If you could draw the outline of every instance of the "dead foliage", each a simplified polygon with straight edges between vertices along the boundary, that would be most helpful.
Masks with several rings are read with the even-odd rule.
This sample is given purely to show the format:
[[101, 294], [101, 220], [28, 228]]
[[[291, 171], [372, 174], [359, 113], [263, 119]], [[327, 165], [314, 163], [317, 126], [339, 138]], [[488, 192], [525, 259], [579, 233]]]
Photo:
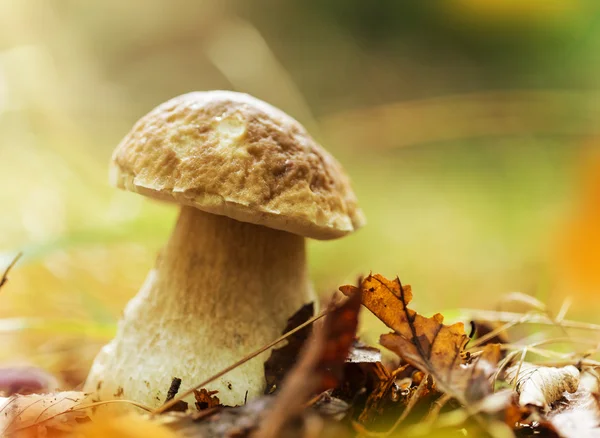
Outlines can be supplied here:
[[195, 406], [198, 411], [202, 411], [213, 408], [220, 407], [222, 406], [219, 399], [217, 395], [218, 391], [209, 391], [203, 388], [199, 390], [194, 390], [195, 401]]
[[[144, 406], [136, 405], [142, 411], [108, 417], [97, 416], [81, 392], [0, 398], [0, 412], [4, 436], [78, 436], [83, 437], [120, 436], [154, 438], [197, 437], [273, 438], [282, 436], [304, 438], [322, 437], [463, 436], [536, 436], [577, 437], [600, 436], [599, 378], [596, 369], [600, 364], [594, 358], [598, 346], [588, 337], [583, 340], [586, 348], [577, 350], [577, 338], [571, 336], [569, 330], [588, 330], [598, 336], [597, 326], [552, 317], [543, 304], [529, 297], [513, 294], [506, 299], [527, 305], [527, 311], [510, 316], [505, 312], [482, 312], [474, 317], [476, 338], [469, 339], [462, 323], [445, 324], [441, 314], [426, 317], [411, 309], [412, 289], [397, 279], [389, 280], [379, 275], [369, 275], [356, 286], [343, 286], [339, 289], [349, 298], [341, 304], [332, 305], [324, 312], [325, 318], [312, 317], [312, 307], [306, 306], [289, 320], [285, 345], [273, 351], [265, 366], [266, 394], [239, 407], [221, 406], [217, 393], [202, 389], [195, 390], [196, 407], [180, 413], [164, 409], [143, 415]], [[360, 304], [373, 313], [392, 330], [380, 337], [380, 344], [398, 356], [400, 363], [384, 366], [379, 349], [361, 343], [356, 337]], [[532, 341], [518, 329], [526, 324], [539, 324], [550, 333], [542, 340]], [[558, 340], [572, 343], [573, 351], [569, 353], [552, 350], [546, 346]], [[177, 400], [178, 384], [174, 378], [167, 404]], [[552, 329], [559, 330], [561, 338], [551, 338]], [[253, 353], [239, 364], [258, 355]], [[537, 330], [534, 334], [539, 338], [543, 331]]]
[[[432, 376], [436, 385], [440, 390], [464, 403], [481, 399], [491, 391], [489, 381], [500, 358], [500, 348], [495, 344], [488, 345], [480, 355], [473, 359], [464, 350], [469, 338], [465, 332], [463, 323], [448, 325], [443, 324], [444, 316], [438, 313], [429, 318], [422, 316], [407, 306], [412, 300], [412, 291], [409, 285], [404, 286], [398, 278], [391, 281], [380, 275], [368, 275], [358, 287], [350, 286], [343, 286], [339, 289], [346, 295], [362, 291], [363, 305], [395, 332], [380, 336], [380, 344], [397, 354], [404, 362], [428, 375]], [[473, 384], [476, 380], [479, 384], [478, 389], [474, 391]]]
[[[273, 349], [269, 358], [264, 364], [266, 381], [265, 394], [272, 394], [278, 389], [286, 373], [294, 364], [297, 360], [301, 349], [311, 333], [311, 327], [307, 326], [287, 338], [287, 342], [283, 347]], [[310, 319], [314, 314], [314, 305], [311, 303], [305, 305], [290, 318], [282, 334], [284, 334], [296, 328]]]

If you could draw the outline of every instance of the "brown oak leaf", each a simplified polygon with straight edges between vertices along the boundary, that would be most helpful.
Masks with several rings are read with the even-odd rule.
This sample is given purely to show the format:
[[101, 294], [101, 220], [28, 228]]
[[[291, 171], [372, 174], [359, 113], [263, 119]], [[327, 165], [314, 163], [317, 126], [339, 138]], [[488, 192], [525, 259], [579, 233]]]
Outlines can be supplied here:
[[[499, 347], [487, 346], [483, 353], [468, 366], [463, 359], [465, 345], [468, 340], [463, 323], [448, 325], [443, 324], [443, 316], [438, 313], [428, 318], [407, 307], [413, 298], [411, 287], [407, 285], [402, 285], [399, 279], [389, 280], [378, 274], [365, 277], [359, 286], [343, 286], [339, 289], [346, 295], [351, 295], [358, 291], [362, 291], [362, 304], [395, 332], [382, 335], [379, 340], [382, 345], [395, 353], [410, 365], [433, 377], [438, 388], [464, 403], [480, 399], [491, 390], [489, 379], [495, 366], [500, 358]], [[475, 381], [487, 388], [477, 391], [471, 387]]]

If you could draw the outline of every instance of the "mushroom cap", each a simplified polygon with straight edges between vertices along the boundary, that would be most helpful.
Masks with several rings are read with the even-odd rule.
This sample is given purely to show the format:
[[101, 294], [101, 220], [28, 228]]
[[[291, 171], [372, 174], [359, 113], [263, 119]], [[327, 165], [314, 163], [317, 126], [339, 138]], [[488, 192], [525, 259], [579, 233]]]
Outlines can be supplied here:
[[117, 147], [112, 158], [110, 181], [114, 186], [151, 197], [197, 208], [203, 211], [316, 239], [333, 239], [349, 233], [363, 225], [365, 221], [347, 177], [340, 164], [311, 137], [300, 123], [280, 110], [247, 94], [228, 91], [189, 92], [160, 105], [139, 120]]

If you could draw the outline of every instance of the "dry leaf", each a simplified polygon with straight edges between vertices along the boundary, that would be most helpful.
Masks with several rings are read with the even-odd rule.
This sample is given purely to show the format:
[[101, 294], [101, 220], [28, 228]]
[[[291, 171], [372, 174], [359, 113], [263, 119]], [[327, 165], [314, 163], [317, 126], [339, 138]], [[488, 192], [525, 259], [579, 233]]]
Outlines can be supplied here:
[[399, 372], [403, 371], [403, 369], [398, 369], [391, 374], [381, 363], [378, 363], [376, 367], [373, 368], [373, 375], [374, 384], [372, 389], [368, 395], [364, 408], [358, 417], [358, 421], [362, 424], [368, 424], [374, 420], [377, 416], [382, 414], [383, 407], [390, 399], [391, 392], [397, 389], [396, 384], [396, 377]]
[[219, 399], [216, 395], [219, 391], [209, 391], [203, 388], [199, 390], [194, 390], [194, 394], [196, 401], [195, 405], [198, 411], [202, 411], [204, 410], [222, 406]]
[[251, 401], [245, 405], [233, 407], [227, 407], [216, 409], [210, 409], [192, 414], [176, 413], [170, 412], [153, 417], [153, 420], [175, 432], [180, 436], [194, 438], [212, 438], [233, 437], [240, 438], [247, 437], [257, 426], [260, 420], [271, 407], [275, 398], [271, 396], [265, 396]]
[[383, 368], [381, 361], [381, 352], [377, 349], [366, 345], [357, 340], [355, 340], [349, 354], [344, 367], [344, 378], [333, 392], [333, 396], [353, 404], [362, 404], [372, 389], [378, 385], [380, 381], [378, 367]]
[[[249, 437], [274, 404], [276, 397], [270, 396], [266, 396], [253, 400], [246, 405], [212, 411], [197, 412], [193, 415], [187, 415], [180, 413], [170, 413], [154, 417], [153, 420], [166, 427], [182, 438], [245, 438]], [[310, 409], [302, 415], [302, 421], [287, 425], [284, 433], [279, 436], [289, 438], [328, 437], [342, 438], [347, 436], [334, 421], [323, 421], [318, 415], [314, 415]]]
[[86, 418], [88, 414], [84, 411], [74, 411], [73, 408], [87, 404], [86, 394], [74, 391], [49, 394], [15, 395], [0, 402], [0, 436], [7, 437], [11, 434], [29, 428], [41, 431], [48, 429], [55, 429], [60, 430], [74, 424], [75, 419]]
[[[311, 332], [311, 327], [307, 326], [286, 339], [287, 343], [282, 347], [273, 350], [269, 358], [264, 364], [266, 381], [265, 394], [272, 394], [278, 389], [284, 377], [296, 362], [303, 346]], [[290, 318], [282, 334], [284, 334], [294, 329], [309, 320], [314, 315], [314, 305], [311, 303], [305, 305]]]
[[565, 395], [565, 393], [574, 393], [577, 389], [579, 385], [580, 373], [576, 367], [571, 365], [560, 368], [539, 366], [526, 362], [519, 365], [515, 365], [506, 370], [506, 380], [511, 384], [516, 386], [516, 390], [519, 395], [519, 404], [522, 406], [536, 406], [545, 410], [549, 410], [551, 404]]
[[465, 396], [466, 402], [472, 403], [482, 400], [488, 396], [493, 392], [492, 382], [491, 381], [496, 372], [498, 363], [502, 356], [502, 352], [500, 344], [487, 344], [483, 349], [480, 354], [475, 357], [468, 366], [463, 367], [456, 375], [457, 378], [451, 383], [454, 388], [461, 391]]
[[328, 392], [322, 393], [322, 395], [312, 407], [315, 410], [321, 415], [325, 417], [331, 418], [337, 421], [341, 421], [346, 415], [350, 409], [350, 405], [345, 401], [335, 397], [332, 397]]
[[368, 364], [381, 363], [381, 353], [379, 349], [372, 347], [366, 345], [359, 341], [354, 341], [353, 345], [346, 360], [347, 363], [362, 364]]
[[560, 401], [555, 408], [546, 415], [547, 420], [558, 432], [562, 437], [569, 438], [594, 437], [600, 437], [600, 409], [598, 396], [599, 384], [598, 375], [592, 371], [585, 371], [581, 373], [579, 386], [574, 393], [564, 393], [564, 401]]
[[443, 324], [443, 316], [439, 313], [430, 318], [425, 317], [406, 307], [412, 299], [412, 292], [410, 286], [403, 286], [398, 278], [391, 281], [380, 275], [370, 275], [362, 281], [360, 287], [343, 286], [339, 289], [346, 295], [354, 293], [358, 290], [362, 290], [362, 303], [391, 329], [395, 331], [381, 336], [380, 343], [419, 370], [434, 377], [437, 386], [445, 392], [461, 401], [466, 402], [464, 382], [468, 381], [471, 370], [463, 366], [462, 354], [468, 338], [461, 322], [448, 326]]
[[345, 362], [355, 338], [361, 301], [361, 295], [359, 291], [340, 306], [330, 311], [321, 327], [315, 330], [303, 350], [299, 361], [283, 382], [282, 389], [276, 398], [273, 409], [263, 419], [253, 436], [263, 438], [274, 438], [280, 436], [286, 436], [283, 431], [294, 419], [298, 419], [310, 397], [314, 394], [336, 386], [340, 381]]

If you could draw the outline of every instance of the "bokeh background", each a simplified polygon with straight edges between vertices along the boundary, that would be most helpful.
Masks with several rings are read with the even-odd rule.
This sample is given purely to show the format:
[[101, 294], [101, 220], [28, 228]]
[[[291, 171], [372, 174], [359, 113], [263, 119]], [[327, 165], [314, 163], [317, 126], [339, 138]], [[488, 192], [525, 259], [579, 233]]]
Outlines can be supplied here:
[[342, 240], [310, 243], [311, 271], [317, 288], [324, 296], [370, 270], [390, 276], [398, 275], [415, 290], [415, 307], [424, 312], [441, 311], [453, 316], [459, 307], [493, 308], [503, 294], [517, 290], [535, 296], [556, 312], [567, 296], [574, 300], [568, 316], [597, 322], [600, 296], [600, 3], [596, 0], [377, 0], [253, 0], [103, 0], [0, 0], [0, 273], [19, 250], [25, 254], [0, 292], [0, 361], [32, 362], [60, 373], [74, 386], [82, 379], [95, 352], [111, 336], [125, 302], [136, 293], [175, 221], [176, 209], [107, 186], [107, 169], [111, 152], [135, 121], [158, 103], [191, 90], [226, 89], [242, 90], [277, 105], [300, 120], [346, 167], [370, 223], [363, 230]]

